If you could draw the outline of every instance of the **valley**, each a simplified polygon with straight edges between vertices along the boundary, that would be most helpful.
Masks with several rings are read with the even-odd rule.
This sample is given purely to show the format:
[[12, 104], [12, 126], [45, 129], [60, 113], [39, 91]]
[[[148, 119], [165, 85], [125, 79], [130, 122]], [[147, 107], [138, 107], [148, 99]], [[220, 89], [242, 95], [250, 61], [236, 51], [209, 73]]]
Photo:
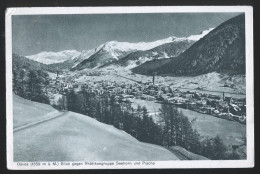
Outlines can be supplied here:
[[[61, 127], [72, 120], [73, 124], [63, 131], [75, 133], [81, 131], [73, 128], [79, 125], [81, 130], [93, 131], [78, 122], [83, 121], [85, 125], [88, 120], [94, 125], [105, 124], [113, 126], [113, 132], [120, 130], [126, 131], [128, 137], [135, 138], [141, 142], [159, 145], [166, 148], [173, 152], [180, 147], [211, 159], [231, 159], [235, 154], [235, 159], [246, 159], [246, 126], [247, 120], [246, 93], [245, 54], [245, 35], [244, 14], [241, 14], [222, 23], [214, 28], [207, 29], [198, 34], [182, 37], [171, 36], [167, 38], [154, 41], [132, 43], [112, 40], [99, 45], [92, 49], [80, 50], [67, 50], [55, 52], [45, 51], [34, 55], [24, 56], [13, 54], [13, 89], [14, 94], [29, 100], [52, 105], [55, 110], [48, 106], [37, 116], [34, 121], [48, 112], [53, 116], [52, 112], [64, 112], [61, 117], [55, 118], [61, 122], [51, 122], [51, 132], [44, 136], [50, 137], [53, 132], [57, 132], [55, 125]], [[19, 127], [18, 123], [27, 124], [31, 117], [24, 116], [15, 119], [14, 128]], [[97, 131], [103, 128], [107, 138], [111, 129], [102, 125]], [[94, 154], [90, 159], [106, 159], [104, 155]], [[21, 105], [29, 101], [16, 98], [16, 104]], [[60, 131], [59, 139], [66, 143], [63, 132]], [[15, 106], [15, 114], [19, 115], [21, 108]], [[30, 103], [35, 106], [45, 108], [41, 105]], [[70, 136], [71, 141], [79, 136]], [[173, 157], [166, 153], [166, 159]], [[38, 128], [42, 130], [48, 125], [42, 126]], [[223, 148], [218, 152], [213, 148]], [[92, 118], [83, 119], [84, 115]], [[90, 136], [84, 133], [84, 138]], [[117, 159], [122, 159], [118, 156], [113, 157]], [[76, 154], [76, 157], [85, 158]], [[115, 152], [114, 147], [110, 150]], [[39, 113], [33, 109], [32, 112]], [[103, 148], [104, 143], [97, 141], [101, 143]], [[87, 143], [92, 143], [87, 139]], [[63, 155], [63, 151], [58, 151]], [[83, 137], [79, 137], [80, 141]]]
[[[245, 98], [245, 77], [241, 76], [236, 76], [232, 77], [216, 73], [211, 73], [195, 77], [185, 77], [155, 76], [155, 85], [152, 84], [152, 76], [148, 76], [135, 74], [128, 70], [117, 70], [108, 71], [102, 70], [89, 70], [74, 72], [65, 72], [57, 77], [55, 74], [50, 74], [53, 79], [53, 83], [58, 81], [62, 85], [57, 88], [57, 93], [49, 93], [50, 96], [56, 96], [59, 92], [58, 97], [53, 98], [52, 102], [56, 103], [66, 90], [74, 89], [76, 91], [80, 90], [81, 86], [85, 86], [87, 90], [100, 94], [107, 93], [116, 95], [122, 101], [129, 100], [135, 109], [138, 105], [147, 107], [150, 116], [159, 124], [161, 121], [159, 114], [162, 102], [175, 104], [184, 114], [191, 121], [196, 118], [194, 125], [202, 135], [211, 137], [219, 134], [225, 141], [226, 145], [240, 144], [242, 134], [246, 132], [246, 126], [233, 119], [230, 117], [225, 117], [225, 109], [202, 113], [202, 110], [196, 110], [196, 108], [204, 108], [203, 112], [211, 108], [212, 110], [215, 106], [206, 105], [207, 97], [203, 97], [197, 101], [195, 99], [187, 99], [186, 94], [195, 97], [194, 94], [207, 95], [212, 95], [213, 98], [216, 97], [213, 101], [217, 101], [226, 105], [222, 95], [224, 94], [227, 98], [232, 97], [235, 104], [235, 99], [243, 101]], [[159, 91], [152, 91], [151, 87], [157, 88], [159, 87], [164, 88], [168, 87], [173, 92]], [[195, 102], [196, 107], [187, 109], [187, 103]], [[177, 105], [177, 99], [175, 96], [180, 96], [178, 99], [179, 104]], [[160, 100], [161, 96], [165, 96], [164, 100]], [[240, 115], [244, 117], [242, 113], [236, 113]], [[233, 87], [229, 87], [225, 84], [228, 84]], [[201, 90], [197, 88], [201, 86]], [[215, 111], [217, 115], [213, 115]], [[212, 92], [213, 90], [218, 92]], [[232, 110], [231, 113], [235, 113]], [[230, 129], [226, 129], [227, 126]], [[171, 97], [173, 97], [170, 102]], [[205, 103], [200, 102], [205, 101]]]

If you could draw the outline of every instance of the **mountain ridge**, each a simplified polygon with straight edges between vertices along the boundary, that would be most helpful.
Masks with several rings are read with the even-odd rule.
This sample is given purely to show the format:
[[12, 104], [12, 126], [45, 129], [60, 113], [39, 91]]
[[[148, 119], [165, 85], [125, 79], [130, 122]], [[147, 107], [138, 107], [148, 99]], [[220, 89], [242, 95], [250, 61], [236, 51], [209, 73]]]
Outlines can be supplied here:
[[193, 44], [195, 43], [195, 41], [189, 40], [180, 40], [180, 41], [168, 43], [159, 46], [149, 50], [142, 51], [138, 51], [131, 53], [124, 57], [119, 60], [106, 64], [99, 68], [108, 67], [111, 65], [115, 65], [120, 66], [125, 68], [123, 69], [131, 69], [143, 64], [144, 63], [152, 60], [165, 59], [172, 57], [175, 57], [179, 55]]
[[[84, 50], [80, 51], [72, 50], [67, 50], [56, 52], [49, 52], [45, 51], [34, 55], [26, 56], [28, 58], [32, 60], [40, 62], [47, 65], [51, 67], [57, 67], [61, 69], [81, 70], [86, 68], [90, 69], [99, 67], [110, 63], [115, 62], [123, 58], [132, 53], [140, 51], [145, 51], [153, 49], [167, 44], [183, 42], [187, 41], [188, 42], [194, 42], [198, 40], [212, 30], [211, 28], [203, 31], [201, 33], [196, 35], [192, 35], [188, 37], [180, 37], [178, 38], [173, 36], [163, 39], [150, 42], [140, 42], [134, 43], [114, 41], [110, 41], [100, 45], [94, 49], [90, 50]], [[165, 53], [161, 52], [161, 58], [165, 58], [170, 57]]]
[[[79, 65], [71, 69], [74, 70], [81, 70], [87, 68], [97, 68], [106, 66], [117, 61], [119, 61], [127, 56], [132, 53], [143, 51], [151, 50], [164, 45], [167, 44], [176, 43], [176, 44], [184, 42], [193, 43], [203, 37], [213, 29], [214, 28], [210, 28], [210, 29], [202, 31], [200, 34], [196, 35], [192, 35], [188, 37], [182, 37], [178, 38], [173, 36], [165, 39], [159, 40], [152, 42], [143, 42], [135, 43], [121, 42], [113, 41], [105, 43], [103, 46], [97, 47], [100, 48], [98, 53], [97, 51], [97, 54], [91, 56], [87, 59], [83, 60]], [[108, 57], [103, 57], [103, 50], [106, 54], [106, 51], [111, 50], [110, 48], [114, 48], [114, 52], [109, 52]], [[131, 49], [125, 49], [126, 47]], [[121, 46], [119, 45], [122, 44]], [[129, 45], [127, 46], [124, 45]], [[166, 57], [161, 57], [164, 58]], [[96, 60], [97, 62], [94, 61]]]
[[[194, 76], [202, 74], [210, 73], [215, 71], [220, 73], [237, 74], [245, 74], [245, 18], [244, 14], [239, 15], [226, 21], [218, 26], [204, 37], [195, 43], [184, 52], [177, 57], [173, 59], [168, 63], [154, 69], [150, 68], [143, 70], [144, 64], [137, 68], [133, 69], [133, 72], [137, 73], [146, 74], [152, 74], [148, 72], [155, 72], [159, 74], [167, 74], [177, 76]], [[142, 72], [140, 70], [141, 68]]]

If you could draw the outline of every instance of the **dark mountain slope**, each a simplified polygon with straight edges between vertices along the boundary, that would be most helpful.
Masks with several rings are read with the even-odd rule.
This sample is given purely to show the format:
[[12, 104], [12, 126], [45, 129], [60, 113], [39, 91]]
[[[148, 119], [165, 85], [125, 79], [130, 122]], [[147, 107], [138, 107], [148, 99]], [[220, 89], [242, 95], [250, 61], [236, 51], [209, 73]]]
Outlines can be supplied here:
[[147, 62], [139, 66], [132, 69], [132, 72], [140, 74], [149, 75], [150, 75], [154, 72], [153, 70], [157, 68], [166, 64], [172, 60], [168, 58], [164, 58], [166, 59], [155, 59]]
[[245, 18], [244, 13], [227, 21], [223, 23], [209, 33], [197, 42], [195, 43], [181, 55], [167, 63], [157, 68], [153, 69], [147, 69], [142, 72], [151, 72], [153, 71], [159, 74], [169, 74], [179, 76], [187, 75], [191, 76], [203, 74], [216, 71], [217, 72], [231, 74], [245, 74]]

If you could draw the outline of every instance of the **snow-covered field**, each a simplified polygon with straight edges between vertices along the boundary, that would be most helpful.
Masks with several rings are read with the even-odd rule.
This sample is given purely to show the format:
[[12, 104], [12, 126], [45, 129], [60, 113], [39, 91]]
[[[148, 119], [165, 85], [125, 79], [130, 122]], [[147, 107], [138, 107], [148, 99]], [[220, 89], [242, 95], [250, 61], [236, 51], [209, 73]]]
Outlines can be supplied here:
[[231, 121], [215, 117], [210, 115], [204, 114], [199, 113], [194, 111], [179, 108], [180, 112], [181, 110], [185, 116], [187, 116], [190, 121], [194, 119], [196, 119], [197, 120], [193, 123], [193, 127], [196, 128], [201, 135], [209, 137], [214, 137], [218, 135], [222, 138], [224, 143], [228, 146], [233, 145], [239, 145], [243, 143], [242, 139], [244, 134], [246, 133], [246, 125], [239, 123], [235, 121]]
[[13, 121], [13, 126], [14, 128], [19, 126], [20, 125], [28, 124], [28, 123], [36, 121], [40, 119], [46, 115], [50, 113], [55, 113], [58, 111], [49, 105], [37, 103], [38, 102], [34, 102], [27, 100], [26, 100], [16, 95], [13, 95], [13, 116], [14, 114]]
[[[99, 161], [134, 160], [138, 161], [145, 160], [178, 160], [178, 158], [171, 152], [162, 147], [150, 144], [140, 142], [128, 134], [109, 125], [101, 123], [87, 116], [71, 112], [68, 112], [63, 115], [54, 119], [14, 132], [14, 161]], [[47, 105], [36, 103], [14, 96], [14, 120], [20, 120], [26, 118], [29, 120], [31, 118], [45, 116], [43, 115], [53, 111], [53, 109]]]
[[[211, 115], [203, 114], [193, 111], [186, 109], [178, 108], [178, 110], [182, 112], [185, 116], [187, 116], [190, 121], [194, 119], [196, 119], [197, 120], [193, 123], [193, 127], [197, 129], [199, 133], [203, 136], [212, 137], [216, 137], [214, 136], [219, 135], [223, 140], [226, 145], [239, 144], [241, 143], [242, 136], [246, 131], [246, 125], [233, 121], [231, 121], [215, 117]], [[146, 106], [147, 110], [150, 112], [152, 117], [154, 121], [158, 123], [162, 120], [159, 116], [159, 112], [157, 111], [161, 108], [161, 104], [154, 101], [148, 101], [137, 99], [129, 99], [133, 102], [132, 105], [136, 109], [139, 103], [140, 106]]]

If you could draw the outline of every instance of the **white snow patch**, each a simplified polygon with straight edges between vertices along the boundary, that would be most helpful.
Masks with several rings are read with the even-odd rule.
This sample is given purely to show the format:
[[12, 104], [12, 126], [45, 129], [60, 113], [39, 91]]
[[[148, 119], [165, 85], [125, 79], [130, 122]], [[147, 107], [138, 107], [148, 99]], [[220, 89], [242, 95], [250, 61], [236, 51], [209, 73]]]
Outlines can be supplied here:
[[210, 28], [210, 29], [202, 31], [200, 34], [196, 35], [192, 35], [187, 38], [190, 40], [195, 40], [196, 41], [202, 38], [206, 35], [215, 28]]
[[174, 41], [177, 38], [175, 37], [170, 37], [168, 38], [151, 42], [146, 42], [132, 43], [126, 42], [110, 41], [104, 44], [99, 46], [97, 49], [101, 49], [101, 48], [107, 51], [116, 50], [124, 51], [127, 52], [133, 50], [148, 50], [158, 46], [166, 43], [170, 43]]
[[34, 55], [26, 56], [26, 57], [30, 59], [41, 63], [46, 64], [60, 63], [65, 61], [71, 58], [78, 56], [81, 53], [75, 50], [63, 50], [65, 51], [55, 52], [42, 52]]
[[201, 32], [201, 33], [196, 35], [192, 35], [188, 37], [183, 37], [177, 38], [173, 41], [177, 42], [186, 41], [184, 40], [193, 41], [198, 41], [199, 40], [209, 33], [209, 32], [213, 30], [215, 28], [210, 28], [207, 30], [205, 30]]
[[126, 63], [129, 64], [123, 69], [129, 70], [138, 66], [148, 61], [150, 61], [154, 58], [152, 57], [141, 57], [137, 60], [130, 60]]

